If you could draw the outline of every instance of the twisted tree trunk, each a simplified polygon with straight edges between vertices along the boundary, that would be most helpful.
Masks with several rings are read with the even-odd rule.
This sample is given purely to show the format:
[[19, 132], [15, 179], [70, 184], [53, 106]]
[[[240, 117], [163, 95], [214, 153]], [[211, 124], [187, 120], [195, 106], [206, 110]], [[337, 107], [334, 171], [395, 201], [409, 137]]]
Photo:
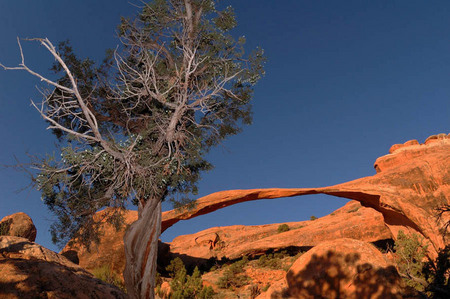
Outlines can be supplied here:
[[158, 200], [151, 200], [146, 203], [145, 207], [139, 206], [139, 211], [138, 220], [131, 225], [127, 230], [124, 236], [125, 253], [126, 261], [126, 266], [124, 272], [124, 277], [125, 283], [129, 297], [134, 299], [143, 298], [154, 298], [154, 293], [157, 257], [158, 241], [161, 231], [161, 202]]

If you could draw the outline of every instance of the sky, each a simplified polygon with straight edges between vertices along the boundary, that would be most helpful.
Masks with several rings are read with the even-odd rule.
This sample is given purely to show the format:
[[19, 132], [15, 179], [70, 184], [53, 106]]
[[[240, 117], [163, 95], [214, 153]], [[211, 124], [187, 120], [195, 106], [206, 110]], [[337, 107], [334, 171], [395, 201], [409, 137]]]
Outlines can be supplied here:
[[[214, 170], [203, 174], [199, 187], [199, 197], [221, 190], [261, 188], [294, 188], [328, 186], [375, 174], [373, 163], [379, 157], [387, 154], [391, 145], [413, 139], [423, 142], [430, 135], [450, 132], [450, 1], [378, 1], [222, 0], [220, 6], [234, 6], [239, 26], [232, 31], [235, 36], [246, 35], [248, 51], [258, 46], [263, 48], [267, 57], [266, 75], [256, 86], [253, 101], [254, 122], [240, 134], [228, 139], [207, 156], [215, 166]], [[47, 37], [55, 44], [68, 39], [79, 57], [88, 57], [100, 62], [106, 49], [117, 47], [116, 28], [122, 16], [134, 16], [139, 9], [139, 0], [69, 0], [0, 0], [0, 62], [11, 67], [21, 63], [16, 38]], [[55, 140], [38, 114], [30, 105], [30, 99], [41, 100], [35, 88], [41, 83], [25, 72], [0, 70], [0, 164], [15, 164], [14, 157], [27, 162], [27, 153], [41, 155], [55, 152]], [[160, 237], [165, 242], [179, 235], [193, 233], [211, 227], [241, 224], [252, 225], [308, 220], [312, 216], [323, 216], [344, 205], [345, 199], [323, 195], [311, 195], [294, 198], [263, 200], [238, 204], [194, 219], [177, 223]], [[0, 218], [16, 212], [24, 212], [31, 216], [38, 230], [36, 242], [55, 251], [60, 251], [51, 241], [49, 226], [55, 218], [41, 201], [39, 192], [29, 188], [19, 192], [31, 182], [23, 172], [0, 168]], [[53, 61], [41, 46], [27, 42], [24, 46], [26, 62], [37, 71], [46, 74]], [[172, 209], [165, 202], [163, 210]]]

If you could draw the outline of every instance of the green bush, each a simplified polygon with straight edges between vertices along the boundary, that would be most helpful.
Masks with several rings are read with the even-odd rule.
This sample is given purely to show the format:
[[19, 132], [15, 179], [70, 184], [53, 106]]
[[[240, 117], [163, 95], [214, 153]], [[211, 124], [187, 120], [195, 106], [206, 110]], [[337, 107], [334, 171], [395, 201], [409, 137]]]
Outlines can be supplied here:
[[427, 246], [422, 246], [423, 238], [419, 238], [417, 234], [406, 235], [403, 231], [400, 230], [397, 237], [394, 247], [396, 258], [397, 267], [400, 274], [403, 278], [408, 286], [412, 287], [421, 292], [424, 291], [427, 284], [426, 277], [422, 271], [424, 266], [424, 261], [427, 251]]
[[277, 232], [279, 233], [286, 232], [290, 230], [290, 227], [286, 224], [282, 224], [278, 226]]
[[319, 219], [315, 216], [313, 214], [310, 218], [311, 221]]
[[361, 208], [358, 206], [357, 206], [356, 207], [347, 211], [347, 213], [351, 213], [356, 212]]
[[96, 268], [92, 270], [92, 274], [97, 278], [107, 283], [115, 286], [119, 288], [124, 291], [126, 291], [126, 289], [123, 281], [120, 276], [120, 275], [113, 271], [109, 265], [103, 265], [103, 266]]
[[214, 292], [211, 286], [205, 287], [203, 286], [203, 282], [201, 278], [201, 274], [197, 266], [195, 268], [192, 275], [188, 275], [184, 264], [180, 258], [174, 258], [171, 262], [165, 269], [169, 272], [172, 279], [170, 283], [171, 288], [171, 292], [168, 296], [172, 299], [186, 299], [191, 298], [208, 299], [213, 297]]
[[269, 283], [265, 285], [261, 290], [262, 292], [266, 292], [270, 287], [270, 284]]
[[225, 270], [223, 275], [218, 279], [217, 286], [220, 288], [229, 289], [233, 289], [241, 287], [248, 284], [251, 278], [244, 274], [244, 267], [248, 262], [248, 258], [244, 257], [243, 259], [232, 264]]
[[281, 269], [283, 265], [283, 264], [281, 260], [282, 257], [272, 254], [265, 254], [267, 255], [262, 255], [258, 260], [257, 265], [260, 267], [274, 269]]

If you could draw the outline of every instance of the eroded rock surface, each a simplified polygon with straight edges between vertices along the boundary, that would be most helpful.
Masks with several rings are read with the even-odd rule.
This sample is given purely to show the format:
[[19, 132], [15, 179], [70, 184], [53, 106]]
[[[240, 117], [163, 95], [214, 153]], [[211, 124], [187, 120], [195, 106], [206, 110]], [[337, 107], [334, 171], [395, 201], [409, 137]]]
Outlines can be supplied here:
[[384, 221], [391, 231], [395, 239], [399, 230], [413, 231], [422, 235], [430, 243], [429, 252], [432, 257], [436, 256], [437, 251], [445, 246], [444, 238], [441, 232], [446, 222], [450, 220], [450, 215], [444, 214], [442, 218], [438, 219], [436, 210], [444, 205], [450, 205], [450, 137], [444, 133], [428, 138], [425, 144], [418, 144], [414, 141], [408, 142], [399, 148], [390, 150], [392, 153], [377, 159], [374, 166], [377, 172], [375, 175], [328, 187], [316, 188], [286, 189], [267, 189], [233, 190], [217, 192], [199, 199], [198, 198], [196, 208], [179, 212], [175, 210], [163, 212], [162, 231], [181, 220], [185, 220], [211, 212], [238, 203], [254, 200], [297, 196], [311, 194], [326, 194], [356, 200], [366, 207], [370, 207], [380, 212], [384, 216]]
[[27, 214], [20, 212], [4, 217], [0, 222], [1, 234], [4, 235], [21, 237], [26, 238], [32, 242], [34, 242], [36, 238], [37, 231], [35, 226], [31, 218]]
[[90, 273], [58, 254], [24, 238], [9, 236], [0, 236], [0, 297], [9, 299], [32, 298], [60, 298], [64, 299], [75, 298], [126, 298], [124, 294], [118, 289], [94, 278]]
[[225, 257], [231, 259], [239, 258], [245, 255], [257, 255], [268, 251], [294, 247], [304, 249], [308, 249], [326, 240], [348, 237], [369, 242], [374, 242], [392, 239], [390, 231], [385, 225], [381, 214], [373, 209], [364, 207], [358, 202], [352, 201], [331, 214], [313, 221], [292, 222], [286, 223], [289, 227], [289, 231], [278, 233], [279, 224], [272, 224], [252, 226], [239, 225], [222, 227], [214, 227], [194, 234], [178, 236], [170, 243], [170, 253], [205, 259], [214, 257], [219, 259]]
[[[116, 273], [121, 276], [125, 267], [125, 256], [123, 238], [126, 227], [137, 220], [137, 211], [127, 210], [129, 211], [124, 211], [123, 216], [125, 223], [124, 228], [118, 231], [111, 224], [104, 221], [100, 231], [101, 235], [100, 242], [99, 244], [92, 243], [89, 251], [83, 246], [77, 243], [73, 243], [69, 242], [60, 253], [66, 256], [72, 261], [77, 260], [79, 265], [86, 270], [91, 271], [97, 268], [107, 265]], [[99, 211], [95, 216], [96, 220], [104, 219], [105, 213], [110, 212], [107, 210]]]

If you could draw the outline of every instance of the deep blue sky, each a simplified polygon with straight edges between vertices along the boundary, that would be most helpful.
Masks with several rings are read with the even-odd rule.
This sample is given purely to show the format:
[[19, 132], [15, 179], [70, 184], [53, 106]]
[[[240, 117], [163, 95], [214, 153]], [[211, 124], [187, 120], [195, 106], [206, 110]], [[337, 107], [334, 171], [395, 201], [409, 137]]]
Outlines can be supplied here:
[[[377, 157], [387, 154], [391, 145], [413, 139], [423, 142], [429, 135], [450, 131], [450, 1], [374, 1], [224, 0], [221, 5], [231, 4], [235, 9], [239, 25], [234, 32], [246, 36], [249, 50], [258, 45], [264, 48], [268, 59], [265, 78], [257, 85], [254, 97], [254, 123], [237, 136], [231, 138], [209, 155], [216, 169], [204, 174], [200, 186], [200, 196], [221, 190], [247, 188], [326, 186], [374, 174], [373, 163]], [[20, 63], [16, 37], [47, 37], [55, 43], [69, 39], [79, 56], [101, 60], [105, 49], [116, 47], [115, 29], [121, 16], [131, 16], [138, 10], [127, 1], [111, 0], [57, 0], [2, 0], [0, 4], [0, 61], [8, 66]], [[54, 151], [54, 138], [45, 128], [45, 124], [30, 106], [30, 98], [40, 100], [35, 88], [39, 82], [24, 72], [0, 72], [0, 164], [12, 164], [14, 155], [26, 162], [26, 152], [41, 154]], [[324, 216], [345, 203], [344, 199], [322, 196], [308, 196], [296, 198], [269, 200], [240, 204], [176, 225], [163, 234], [162, 239], [168, 242], [177, 235], [195, 232], [209, 227], [239, 224], [259, 224], [306, 220], [312, 215]], [[53, 250], [58, 250], [51, 242], [48, 228], [53, 218], [40, 200], [40, 194], [34, 190], [16, 191], [30, 183], [23, 173], [1, 169], [0, 174], [0, 217], [21, 211], [30, 215], [38, 228], [37, 242]], [[28, 64], [45, 73], [53, 62], [43, 49], [34, 44], [28, 44], [24, 48]]]

